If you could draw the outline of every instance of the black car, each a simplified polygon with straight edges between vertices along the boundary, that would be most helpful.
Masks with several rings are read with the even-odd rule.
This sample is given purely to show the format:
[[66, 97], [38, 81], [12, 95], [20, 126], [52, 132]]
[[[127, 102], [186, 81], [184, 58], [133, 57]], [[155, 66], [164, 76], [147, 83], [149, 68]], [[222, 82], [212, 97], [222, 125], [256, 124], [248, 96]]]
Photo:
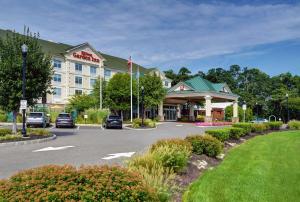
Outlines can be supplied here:
[[116, 115], [110, 115], [106, 117], [103, 120], [102, 126], [107, 129], [110, 128], [117, 128], [122, 129], [122, 120], [120, 116]]
[[71, 128], [75, 127], [75, 125], [74, 121], [72, 117], [69, 113], [60, 113], [56, 119], [56, 128], [63, 127], [73, 127]]

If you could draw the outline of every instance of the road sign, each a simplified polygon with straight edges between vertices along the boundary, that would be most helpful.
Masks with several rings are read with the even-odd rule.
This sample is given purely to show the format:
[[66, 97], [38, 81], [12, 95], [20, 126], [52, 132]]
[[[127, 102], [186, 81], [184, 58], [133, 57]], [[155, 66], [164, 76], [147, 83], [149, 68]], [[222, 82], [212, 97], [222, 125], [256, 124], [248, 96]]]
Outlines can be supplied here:
[[243, 104], [242, 107], [243, 110], [246, 110], [246, 104]]
[[21, 100], [20, 104], [20, 108], [21, 110], [25, 109], [26, 111], [27, 107], [27, 100]]

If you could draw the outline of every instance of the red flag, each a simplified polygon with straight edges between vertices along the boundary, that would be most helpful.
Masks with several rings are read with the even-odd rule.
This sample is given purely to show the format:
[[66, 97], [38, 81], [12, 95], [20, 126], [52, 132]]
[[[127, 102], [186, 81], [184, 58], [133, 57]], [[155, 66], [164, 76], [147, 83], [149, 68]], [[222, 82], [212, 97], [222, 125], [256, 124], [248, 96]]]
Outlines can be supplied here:
[[131, 72], [131, 68], [132, 62], [131, 56], [130, 56], [127, 63], [128, 65], [128, 72], [130, 73]]

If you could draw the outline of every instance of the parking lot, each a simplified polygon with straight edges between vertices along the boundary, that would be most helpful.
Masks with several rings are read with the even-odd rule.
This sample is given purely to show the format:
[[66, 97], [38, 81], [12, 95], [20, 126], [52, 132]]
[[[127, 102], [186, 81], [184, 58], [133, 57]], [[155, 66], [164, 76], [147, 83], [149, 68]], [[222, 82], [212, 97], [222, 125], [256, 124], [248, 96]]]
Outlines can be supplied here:
[[175, 137], [184, 137], [189, 134], [203, 134], [206, 128], [200, 127], [196, 127], [194, 124], [186, 123], [164, 122], [155, 129], [147, 130], [132, 130], [124, 128], [123, 130], [117, 129], [104, 129], [100, 127], [82, 126], [78, 126], [75, 128], [61, 128], [57, 129], [49, 126], [48, 130], [52, 131], [57, 137], [56, 139], [48, 142], [24, 145], [12, 146], [0, 146], [0, 178], [7, 177], [20, 170], [48, 164], [71, 164], [77, 166], [84, 164], [94, 165], [95, 164], [121, 164], [126, 159], [134, 154], [145, 151], [149, 145], [159, 139]]

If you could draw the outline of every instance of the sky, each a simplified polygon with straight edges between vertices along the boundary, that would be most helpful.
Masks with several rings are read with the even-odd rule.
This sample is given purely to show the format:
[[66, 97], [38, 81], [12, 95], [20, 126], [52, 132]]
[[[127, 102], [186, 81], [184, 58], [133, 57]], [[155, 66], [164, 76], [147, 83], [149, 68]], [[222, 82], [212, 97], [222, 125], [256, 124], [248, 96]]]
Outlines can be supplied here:
[[24, 25], [28, 25], [33, 32], [39, 32], [43, 39], [75, 45], [88, 41], [94, 48], [102, 52], [127, 59], [131, 55], [134, 62], [147, 67], [157, 67], [162, 70], [172, 69], [176, 71], [183, 66], [188, 67], [193, 73], [219, 67], [227, 69], [233, 64], [237, 64], [243, 67], [255, 67], [271, 75], [277, 75], [284, 72], [289, 72], [300, 75], [300, 0], [278, 0], [243, 0], [235, 1], [225, 0], [221, 1], [207, 0], [200, 1], [176, 0], [109, 0], [105, 1], [97, 0], [0, 0], [0, 28], [15, 30], [22, 33]]

